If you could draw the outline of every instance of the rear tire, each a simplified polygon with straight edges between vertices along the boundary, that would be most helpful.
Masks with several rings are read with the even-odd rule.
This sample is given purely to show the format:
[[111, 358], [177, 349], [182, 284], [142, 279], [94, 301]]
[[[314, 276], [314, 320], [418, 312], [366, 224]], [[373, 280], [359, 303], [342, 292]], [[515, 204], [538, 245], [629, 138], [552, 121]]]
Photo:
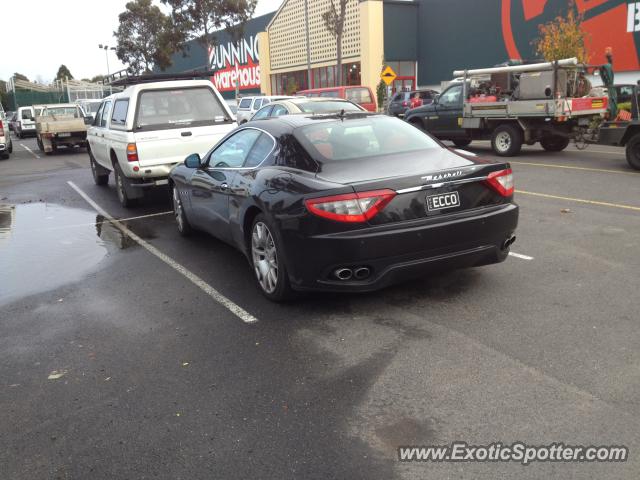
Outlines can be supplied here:
[[37, 142], [37, 145], [40, 151], [44, 151], [44, 147], [42, 141], [39, 137], [36, 138]]
[[98, 166], [91, 152], [89, 150], [89, 156], [91, 169], [93, 178], [96, 185], [100, 186], [104, 186], [108, 184], [109, 173], [99, 173], [104, 170], [103, 168]]
[[252, 225], [251, 234], [248, 247], [250, 252], [250, 257], [258, 287], [264, 296], [270, 300], [280, 302], [293, 298], [294, 293], [290, 285], [286, 264], [284, 248], [280, 239], [279, 232], [264, 214], [260, 213], [255, 218]]
[[633, 169], [640, 170], [640, 133], [636, 133], [629, 141], [626, 146], [626, 158], [628, 163]]
[[13, 144], [11, 138], [10, 140], [8, 149], [8, 153], [11, 154], [13, 153]]
[[459, 148], [463, 148], [469, 146], [472, 140], [470, 139], [455, 139], [457, 140], [453, 140], [454, 145]]
[[497, 127], [492, 134], [491, 143], [492, 149], [498, 156], [509, 157], [516, 155], [521, 151], [523, 140], [523, 132], [519, 127], [509, 124], [502, 124]]
[[570, 142], [569, 138], [558, 136], [551, 136], [543, 138], [539, 141], [543, 149], [550, 152], [558, 152], [562, 151], [567, 148]]
[[189, 236], [192, 232], [192, 228], [186, 216], [182, 202], [179, 193], [178, 187], [174, 184], [172, 187], [172, 198], [174, 213], [178, 230], [181, 236]]
[[118, 199], [122, 207], [127, 208], [131, 208], [137, 204], [137, 199], [132, 199], [128, 197], [125, 186], [125, 183], [127, 180], [123, 175], [121, 170], [117, 162], [114, 166], [114, 173], [116, 188]]

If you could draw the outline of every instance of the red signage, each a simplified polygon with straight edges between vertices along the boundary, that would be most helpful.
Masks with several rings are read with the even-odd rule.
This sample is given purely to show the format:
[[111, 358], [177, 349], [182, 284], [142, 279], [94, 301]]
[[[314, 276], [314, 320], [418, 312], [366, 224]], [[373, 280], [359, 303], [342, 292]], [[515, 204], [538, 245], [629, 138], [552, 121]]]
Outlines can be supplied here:
[[232, 65], [227, 63], [226, 67], [215, 72], [211, 79], [215, 86], [220, 92], [235, 91], [238, 83], [239, 90], [250, 89], [260, 89], [260, 66], [249, 59], [246, 65]]

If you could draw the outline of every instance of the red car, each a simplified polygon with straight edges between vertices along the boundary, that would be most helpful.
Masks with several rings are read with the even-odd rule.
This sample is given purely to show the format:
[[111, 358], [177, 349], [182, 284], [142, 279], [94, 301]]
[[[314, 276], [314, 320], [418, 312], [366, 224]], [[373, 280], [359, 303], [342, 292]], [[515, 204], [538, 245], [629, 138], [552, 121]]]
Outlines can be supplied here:
[[377, 111], [377, 106], [373, 92], [368, 86], [342, 86], [338, 87], [318, 88], [299, 91], [297, 95], [309, 97], [329, 97], [346, 99], [361, 106], [368, 111], [375, 112]]

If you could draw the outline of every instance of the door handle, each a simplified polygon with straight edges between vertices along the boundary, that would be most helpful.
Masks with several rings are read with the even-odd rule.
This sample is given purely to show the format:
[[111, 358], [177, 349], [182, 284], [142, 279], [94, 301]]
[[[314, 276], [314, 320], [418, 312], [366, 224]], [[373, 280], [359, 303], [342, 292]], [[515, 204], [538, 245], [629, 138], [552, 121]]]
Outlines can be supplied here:
[[181, 132], [181, 136], [186, 137], [191, 136], [192, 134], [192, 132], [188, 131], [184, 132]]

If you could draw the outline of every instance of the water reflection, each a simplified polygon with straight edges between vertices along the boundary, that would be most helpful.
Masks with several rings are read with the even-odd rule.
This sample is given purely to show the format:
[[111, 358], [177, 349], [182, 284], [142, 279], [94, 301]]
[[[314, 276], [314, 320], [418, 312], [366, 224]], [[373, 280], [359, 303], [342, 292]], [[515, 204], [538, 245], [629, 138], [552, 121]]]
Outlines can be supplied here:
[[100, 262], [108, 252], [106, 243], [96, 237], [95, 215], [89, 211], [42, 203], [20, 205], [0, 205], [0, 271], [2, 275], [0, 282], [0, 305], [28, 295], [47, 291], [80, 280]]

